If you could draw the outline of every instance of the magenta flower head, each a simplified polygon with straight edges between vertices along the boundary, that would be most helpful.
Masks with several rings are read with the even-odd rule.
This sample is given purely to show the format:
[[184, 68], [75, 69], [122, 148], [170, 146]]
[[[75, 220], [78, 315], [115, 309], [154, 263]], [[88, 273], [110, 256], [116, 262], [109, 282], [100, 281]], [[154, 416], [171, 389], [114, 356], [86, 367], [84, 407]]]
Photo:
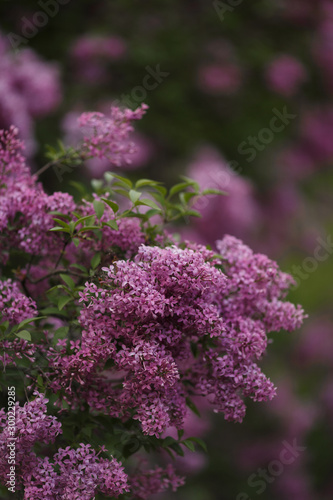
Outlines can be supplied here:
[[87, 112], [82, 114], [78, 119], [79, 126], [83, 129], [84, 139], [81, 147], [81, 151], [85, 159], [96, 158], [109, 160], [112, 165], [120, 166], [126, 159], [126, 155], [133, 151], [133, 144], [128, 142], [128, 137], [133, 128], [131, 124], [132, 121], [141, 119], [145, 113], [148, 106], [143, 104], [134, 111], [127, 109], [123, 110], [112, 105], [110, 117], [108, 117], [102, 113], [98, 112]]

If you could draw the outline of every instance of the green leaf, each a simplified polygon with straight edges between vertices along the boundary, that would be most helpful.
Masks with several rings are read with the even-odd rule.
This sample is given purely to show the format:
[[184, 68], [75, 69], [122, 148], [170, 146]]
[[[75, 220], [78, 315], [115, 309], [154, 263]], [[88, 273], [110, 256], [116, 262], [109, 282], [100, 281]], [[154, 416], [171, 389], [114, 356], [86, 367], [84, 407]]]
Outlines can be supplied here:
[[186, 399], [186, 404], [192, 411], [194, 413], [198, 416], [201, 417], [200, 413], [198, 409], [191, 399], [188, 396]]
[[166, 448], [178, 442], [173, 438], [174, 437], [168, 436], [167, 437], [163, 439], [162, 443], [162, 447], [165, 448]]
[[104, 174], [104, 178], [106, 182], [110, 183], [113, 179], [114, 177], [111, 172], [105, 172]]
[[87, 268], [84, 266], [80, 264], [76, 264], [76, 263], [74, 264], [70, 264], [70, 267], [72, 267], [76, 268], [80, 270], [84, 273], [87, 273]]
[[155, 187], [159, 185], [161, 183], [148, 179], [141, 179], [137, 181], [135, 185], [135, 189], [137, 189], [144, 186], [148, 186]]
[[195, 191], [199, 192], [200, 190], [199, 184], [197, 182], [190, 178], [186, 176], [181, 175], [180, 178], [187, 182], [188, 183], [193, 187]]
[[180, 445], [176, 442], [169, 446], [173, 451], [180, 456], [184, 456], [184, 452]]
[[81, 223], [89, 220], [91, 220], [87, 223], [91, 225], [93, 222], [95, 218], [93, 215], [87, 215], [89, 216], [82, 217], [75, 221], [75, 227], [76, 227]]
[[71, 236], [72, 235], [75, 229], [75, 223], [74, 221], [70, 221], [69, 224], [69, 228]]
[[141, 192], [136, 191], [132, 189], [129, 191], [129, 195], [130, 199], [134, 205], [137, 202], [142, 194]]
[[202, 195], [227, 195], [229, 194], [225, 191], [220, 190], [216, 189], [206, 189], [201, 192]]
[[58, 315], [65, 316], [67, 315], [63, 312], [61, 312], [55, 307], [47, 307], [49, 308], [45, 308], [40, 311], [41, 313], [52, 316], [54, 315], [56, 316]]
[[117, 222], [114, 220], [112, 219], [108, 221], [104, 224], [106, 225], [113, 229], [117, 231], [118, 229], [119, 231], [119, 228]]
[[182, 429], [180, 429], [177, 431], [178, 435], [178, 439], [180, 440], [184, 434], [184, 430]]
[[100, 219], [103, 215], [105, 209], [105, 205], [102, 201], [96, 200], [95, 199], [93, 203], [94, 209], [98, 218]]
[[185, 441], [191, 441], [198, 444], [205, 452], [208, 452], [206, 444], [201, 438], [197, 437], [190, 437]]
[[63, 227], [58, 226], [54, 227], [48, 230], [51, 231], [55, 231], [53, 232], [59, 231], [67, 233], [71, 232], [70, 231], [70, 230]]
[[59, 148], [62, 154], [65, 154], [66, 153], [66, 149], [63, 143], [59, 138], [57, 141], [57, 143]]
[[185, 439], [187, 440], [182, 441], [183, 446], [184, 445], [193, 452], [195, 452], [195, 448], [194, 444], [191, 440]]
[[128, 191], [119, 188], [115, 189], [113, 187], [113, 191], [118, 194], [129, 199], [129, 195]]
[[50, 211], [49, 213], [50, 215], [61, 216], [63, 218], [68, 219], [66, 220], [71, 220], [71, 216], [67, 214], [64, 214], [58, 211]]
[[25, 330], [22, 330], [14, 334], [18, 337], [25, 340], [31, 341], [31, 335], [29, 331]]
[[79, 233], [81, 233], [94, 230], [99, 229], [101, 228], [98, 226], [88, 226], [81, 228], [79, 231]]
[[106, 198], [101, 198], [103, 202], [105, 202], [113, 211], [115, 213], [119, 210], [119, 206], [114, 202]]
[[8, 326], [9, 328], [10, 322], [8, 320], [3, 322], [0, 325], [0, 329], [4, 330], [3, 331], [7, 330]]
[[112, 172], [110, 174], [115, 178], [119, 180], [121, 183], [130, 188], [132, 188], [132, 182], [128, 179], [124, 177], [117, 175]]
[[138, 218], [140, 219], [147, 220], [146, 214], [139, 213], [129, 210], [128, 210], [122, 214], [121, 215], [120, 217], [123, 218], [130, 218], [128, 217]]
[[199, 212], [195, 210], [191, 209], [187, 210], [185, 210], [184, 215], [188, 215], [197, 217], [201, 218], [202, 216], [203, 215]]
[[37, 321], [37, 320], [46, 318], [46, 316], [39, 316], [41, 317], [28, 318], [19, 323], [15, 328], [15, 331], [19, 330], [32, 322]]
[[69, 330], [69, 327], [67, 326], [61, 326], [63, 327], [59, 327], [56, 331], [55, 329], [54, 335], [57, 335], [59, 337], [65, 337], [67, 334]]
[[73, 238], [72, 240], [76, 248], [78, 247], [80, 243], [80, 239], [78, 238]]
[[58, 301], [58, 309], [61, 311], [67, 303], [73, 300], [73, 298], [68, 296], [61, 296]]
[[186, 205], [187, 205], [190, 200], [194, 197], [198, 196], [198, 194], [193, 192], [187, 192], [185, 193], [180, 193], [180, 198], [182, 202]]
[[64, 274], [60, 274], [61, 279], [66, 283], [71, 290], [74, 290], [75, 286], [75, 284], [73, 280], [70, 276]]
[[191, 348], [192, 353], [195, 358], [198, 356], [198, 344], [194, 342], [191, 342], [190, 346]]
[[168, 191], [167, 190], [164, 186], [163, 186], [157, 185], [159, 186], [155, 186], [155, 189], [161, 194], [163, 198], [165, 197]]
[[151, 209], [149, 210], [144, 214], [146, 217], [148, 219], [155, 215], [160, 214], [161, 214], [161, 209]]
[[188, 182], [184, 182], [175, 185], [170, 189], [168, 197], [170, 198], [176, 194], [181, 191], [183, 191], [187, 188], [192, 185], [192, 184]]
[[61, 285], [56, 285], [48, 289], [45, 293], [47, 294], [57, 289], [66, 289], [66, 287], [64, 285], [60, 284]]
[[97, 191], [101, 189], [102, 189], [103, 185], [103, 181], [98, 179], [93, 179], [91, 182], [91, 184], [94, 190]]
[[[159, 193], [154, 192], [150, 192], [151, 196], [163, 207], [166, 205], [166, 201], [165, 196]], [[141, 201], [143, 201], [142, 199]]]
[[43, 387], [43, 379], [40, 374], [39, 376], [38, 374], [37, 379], [37, 383], [39, 387]]
[[65, 228], [69, 228], [69, 227], [68, 223], [62, 220], [57, 218], [53, 218], [54, 221], [59, 225]]
[[55, 331], [53, 336], [52, 343], [55, 345], [59, 339], [62, 339], [66, 337], [68, 333], [69, 329], [69, 327], [67, 326], [62, 326]]
[[137, 204], [148, 206], [156, 210], [162, 211], [161, 210], [161, 208], [152, 200], [144, 198], [145, 199], [139, 200], [141, 201]]
[[69, 181], [69, 184], [78, 190], [82, 195], [86, 194], [86, 189], [84, 185], [78, 182], [74, 181]]
[[96, 269], [100, 263], [101, 261], [101, 252], [98, 252], [92, 257], [91, 262], [91, 267], [94, 269]]

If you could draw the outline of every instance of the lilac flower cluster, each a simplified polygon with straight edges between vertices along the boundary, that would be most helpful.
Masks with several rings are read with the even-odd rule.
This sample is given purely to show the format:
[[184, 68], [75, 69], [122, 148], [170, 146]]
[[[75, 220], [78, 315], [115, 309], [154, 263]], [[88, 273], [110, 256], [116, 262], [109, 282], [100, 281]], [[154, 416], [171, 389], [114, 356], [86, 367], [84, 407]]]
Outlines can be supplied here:
[[15, 436], [12, 436], [7, 425], [7, 416], [4, 409], [0, 409], [0, 426], [2, 430], [0, 437], [0, 475], [2, 483], [6, 483], [9, 468], [8, 459], [8, 449], [7, 445], [11, 437], [15, 437], [15, 463], [17, 470], [21, 472], [17, 478], [18, 482], [24, 482], [26, 477], [34, 468], [38, 462], [36, 454], [32, 451], [35, 443], [53, 443], [56, 437], [61, 431], [61, 426], [56, 417], [46, 416], [46, 403], [49, 401], [42, 395], [36, 392], [36, 398], [21, 407], [17, 401], [15, 408]]
[[266, 72], [266, 79], [269, 87], [274, 91], [285, 96], [290, 97], [296, 94], [302, 83], [306, 81], [307, 77], [307, 71], [300, 61], [292, 56], [288, 55], [280, 55], [268, 65]]
[[79, 126], [83, 128], [84, 137], [81, 149], [83, 155], [86, 159], [91, 158], [108, 159], [112, 165], [120, 166], [129, 153], [133, 150], [133, 145], [128, 142], [129, 133], [133, 131], [131, 121], [141, 119], [148, 106], [143, 104], [133, 112], [129, 109], [122, 110], [112, 105], [110, 118], [106, 116], [102, 113], [98, 112], [88, 112], [81, 114], [78, 120]]
[[[62, 432], [60, 423], [56, 417], [48, 416], [46, 404], [48, 400], [36, 391], [36, 398], [21, 407], [16, 403], [15, 465], [18, 472], [17, 479], [19, 484], [23, 486], [25, 500], [56, 500], [60, 498], [70, 500], [91, 500], [98, 491], [107, 495], [115, 497], [129, 490], [127, 483], [127, 477], [121, 464], [113, 458], [111, 460], [100, 458], [98, 453], [89, 445], [80, 444], [76, 450], [69, 447], [64, 449], [60, 448], [54, 455], [51, 461], [49, 457], [42, 458], [37, 457], [33, 450], [34, 443], [53, 443], [57, 435]], [[7, 459], [9, 435], [6, 412], [0, 409], [0, 426], [2, 430], [0, 441], [0, 477], [5, 485], [9, 466]]]
[[91, 85], [107, 83], [109, 79], [109, 64], [119, 60], [123, 60], [126, 55], [127, 48], [125, 40], [118, 36], [84, 36], [77, 39], [74, 43], [70, 50], [70, 54], [74, 70], [75, 78], [83, 80]]
[[37, 316], [37, 307], [35, 302], [20, 291], [18, 283], [9, 279], [4, 281], [0, 281], [0, 314], [1, 322], [9, 321], [10, 325], [15, 325], [26, 319]]
[[41, 61], [33, 51], [29, 49], [24, 49], [14, 55], [11, 51], [9, 45], [4, 37], [0, 34], [0, 128], [7, 128], [12, 124], [19, 127], [22, 138], [26, 141], [27, 147], [27, 151], [29, 155], [34, 151], [35, 147], [33, 133], [33, 119], [43, 116], [54, 110], [61, 100], [61, 93], [58, 68], [54, 65]]
[[36, 177], [31, 175], [22, 154], [23, 144], [18, 138], [18, 130], [12, 126], [8, 132], [0, 131], [0, 169], [1, 173], [0, 198], [0, 227], [1, 231], [0, 246], [3, 261], [6, 261], [10, 248], [17, 248], [31, 254], [49, 256], [59, 253], [59, 236], [48, 232], [54, 225], [52, 216], [49, 212], [57, 210], [65, 214], [72, 212], [76, 206], [71, 196], [67, 193], [57, 192], [49, 196], [44, 191], [41, 185], [36, 182]]
[[[120, 165], [122, 169], [133, 169], [145, 166], [150, 162], [156, 151], [156, 149], [152, 141], [146, 136], [141, 133], [134, 131], [128, 139], [122, 143], [122, 147], [126, 150], [126, 142], [128, 143], [128, 153], [124, 155]], [[64, 144], [69, 145], [78, 144], [82, 137], [82, 131], [78, 123], [80, 112], [74, 110], [67, 113], [64, 118], [62, 123], [62, 127], [64, 134]], [[85, 173], [90, 177], [97, 178], [101, 178], [104, 172], [110, 169], [110, 161], [106, 158], [97, 158], [93, 157], [85, 161]], [[99, 105], [99, 111], [105, 114], [109, 113], [110, 105], [109, 101]]]
[[223, 240], [217, 242], [217, 248], [222, 257], [223, 267], [228, 278], [225, 288], [219, 293], [220, 313], [225, 323], [225, 330], [219, 342], [220, 352], [214, 348], [210, 348], [195, 365], [197, 383], [201, 391], [207, 394], [218, 411], [224, 411], [226, 419], [241, 421], [245, 414], [245, 405], [240, 395], [250, 397], [255, 401], [270, 400], [275, 394], [275, 389], [272, 383], [260, 370], [254, 360], [260, 359], [264, 353], [267, 345], [267, 333], [283, 329], [291, 331], [300, 326], [305, 316], [301, 307], [283, 301], [289, 287], [293, 282], [292, 277], [280, 271], [275, 263], [263, 255], [254, 253], [238, 239], [227, 235]]
[[[255, 189], [251, 181], [235, 172], [217, 150], [210, 146], [205, 146], [198, 150], [193, 160], [188, 167], [187, 175], [198, 183], [202, 189], [212, 189], [225, 191], [228, 196], [221, 196], [213, 195], [199, 199], [193, 207], [201, 213], [202, 218], [194, 218], [193, 225], [197, 232], [196, 239], [201, 237], [201, 242], [213, 245], [216, 239], [224, 234], [233, 234], [240, 238], [248, 238], [254, 221], [258, 225], [262, 217], [260, 207], [255, 198]], [[191, 236], [185, 228], [185, 235], [189, 240]]]
[[[0, 280], [0, 323], [9, 322], [10, 327], [18, 324], [23, 320], [37, 316], [37, 306], [35, 302], [21, 291], [17, 282], [13, 282], [10, 278], [4, 281]], [[23, 355], [32, 362], [34, 361], [34, 354], [36, 350], [36, 346], [30, 344], [24, 339], [10, 337], [5, 339], [0, 339], [0, 350], [1, 348], [0, 361], [4, 367], [9, 364], [15, 365], [15, 358], [22, 359]]]
[[[227, 419], [241, 421], [245, 413], [244, 396], [258, 401], [271, 399], [275, 393], [274, 385], [265, 376], [254, 361], [261, 358], [267, 346], [266, 333], [282, 329], [293, 330], [300, 325], [304, 317], [303, 309], [282, 301], [293, 278], [279, 271], [276, 264], [263, 255], [256, 254], [234, 237], [227, 236], [217, 244], [221, 259], [203, 247], [181, 249], [175, 246], [164, 248], [141, 246], [134, 260], [118, 261], [104, 270], [106, 274], [99, 286], [88, 282], [79, 300], [84, 304], [79, 319], [82, 329], [81, 345], [75, 345], [75, 352], [65, 357], [59, 353], [50, 356], [50, 364], [57, 374], [54, 389], [64, 388], [72, 405], [85, 399], [91, 408], [115, 416], [140, 420], [144, 434], [159, 436], [169, 425], [181, 428], [186, 414], [186, 398], [195, 393], [209, 398], [216, 410], [224, 413]], [[78, 387], [73, 391], [73, 379]], [[223, 271], [215, 266], [223, 266]]]
[[53, 458], [53, 463], [51, 463], [48, 457], [38, 460], [37, 466], [26, 475], [25, 499], [30, 500], [42, 500], [46, 498], [50, 500], [56, 500], [60, 498], [66, 500], [90, 500], [95, 497], [97, 491], [109, 496], [116, 497], [130, 490], [127, 484], [127, 477], [120, 463], [113, 458], [111, 460], [99, 458], [98, 455], [90, 445], [81, 444], [76, 450], [69, 447], [63, 449], [59, 449]]
[[147, 500], [151, 495], [164, 492], [171, 487], [172, 491], [175, 491], [184, 484], [184, 479], [176, 475], [174, 469], [170, 463], [165, 470], [160, 467], [158, 467], [152, 470], [142, 471], [132, 476], [130, 482], [132, 490], [135, 492], [135, 498], [139, 500]]

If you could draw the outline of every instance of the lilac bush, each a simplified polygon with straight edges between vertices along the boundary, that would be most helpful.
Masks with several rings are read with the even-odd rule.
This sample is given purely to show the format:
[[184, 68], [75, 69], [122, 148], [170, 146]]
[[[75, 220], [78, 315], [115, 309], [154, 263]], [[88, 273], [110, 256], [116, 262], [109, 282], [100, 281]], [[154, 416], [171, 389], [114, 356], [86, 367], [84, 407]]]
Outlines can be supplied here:
[[[188, 178], [168, 190], [158, 182], [147, 179], [131, 180], [110, 172], [106, 173], [104, 182], [93, 181], [94, 192], [87, 192], [78, 201], [65, 192], [46, 194], [37, 174], [31, 175], [22, 151], [16, 128], [0, 133], [1, 205], [1, 282], [0, 289], [2, 366], [8, 380], [19, 369], [25, 376], [16, 389], [20, 400], [16, 403], [15, 420], [17, 490], [24, 499], [59, 499], [128, 498], [145, 499], [171, 488], [174, 492], [183, 482], [165, 456], [184, 455], [184, 447], [194, 451], [196, 445], [205, 446], [199, 438], [184, 438], [184, 421], [190, 410], [197, 411], [193, 398], [202, 398], [229, 421], [241, 422], [245, 415], [247, 397], [257, 401], [272, 400], [276, 390], [273, 383], [261, 370], [258, 364], [266, 352], [269, 333], [283, 330], [292, 331], [300, 327], [305, 316], [303, 309], [284, 300], [294, 280], [265, 255], [255, 253], [238, 238], [226, 235], [216, 243], [216, 252], [200, 244], [174, 239], [165, 226], [184, 217], [198, 215], [194, 208], [200, 199], [212, 190], [201, 190], [197, 182]], [[75, 148], [50, 149], [51, 162], [45, 167], [82, 162], [91, 157], [106, 158], [115, 166], [128, 151], [128, 136], [132, 129], [129, 122], [141, 118], [146, 108], [143, 104], [137, 111], [113, 109], [110, 119], [96, 112], [82, 115], [79, 122], [91, 130]], [[1, 436], [0, 478], [5, 487], [9, 468], [6, 451], [9, 435], [6, 409], [0, 412]], [[162, 464], [153, 469], [151, 457], [162, 456]], [[177, 439], [166, 433], [169, 428], [177, 429]]]

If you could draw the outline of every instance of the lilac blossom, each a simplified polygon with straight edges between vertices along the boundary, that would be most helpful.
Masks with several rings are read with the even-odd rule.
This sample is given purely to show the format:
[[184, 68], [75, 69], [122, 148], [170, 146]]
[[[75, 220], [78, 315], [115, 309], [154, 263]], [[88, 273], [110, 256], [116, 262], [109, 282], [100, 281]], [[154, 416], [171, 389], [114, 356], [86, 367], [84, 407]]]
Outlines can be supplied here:
[[79, 79], [94, 85], [107, 82], [112, 76], [112, 70], [108, 71], [110, 66], [119, 60], [123, 60], [126, 55], [127, 49], [125, 40], [119, 36], [84, 36], [77, 39], [74, 43], [70, 50], [70, 54], [74, 70], [74, 76]]
[[21, 137], [25, 140], [27, 155], [31, 156], [36, 147], [34, 139], [33, 128], [35, 118], [45, 116], [54, 110], [60, 103], [62, 96], [60, 84], [60, 77], [58, 69], [55, 65], [43, 61], [30, 49], [24, 49], [15, 54], [10, 49], [9, 45], [1, 33], [0, 34], [0, 116], [0, 128], [9, 128], [12, 124], [19, 128]]
[[242, 81], [242, 75], [240, 67], [235, 64], [230, 63], [228, 64], [220, 64], [217, 63], [213, 64], [201, 66], [198, 72], [198, 83], [200, 87], [204, 92], [218, 95], [223, 94], [228, 95], [236, 93], [240, 88]]
[[0, 311], [1, 322], [8, 321], [11, 325], [15, 325], [26, 319], [37, 316], [37, 307], [35, 302], [31, 298], [26, 296], [21, 290], [17, 282], [13, 282], [10, 278], [4, 281], [0, 280]]
[[[57, 421], [56, 417], [46, 415], [47, 408], [45, 404], [49, 401], [42, 395], [37, 392], [35, 399], [27, 403], [22, 408], [17, 401], [15, 408], [15, 432], [16, 442], [15, 456], [17, 472], [17, 479], [18, 483], [24, 483], [25, 479], [38, 463], [37, 457], [33, 451], [34, 443], [53, 443], [55, 439], [61, 432], [61, 424]], [[7, 416], [5, 411], [1, 408], [0, 413], [0, 425], [2, 429], [0, 440], [0, 476], [3, 483], [6, 483], [9, 466], [7, 458], [8, 454], [8, 449], [7, 445], [12, 437], [7, 426]]]
[[23, 144], [18, 138], [18, 129], [12, 126], [9, 131], [0, 131], [0, 170], [1, 174], [0, 197], [0, 226], [1, 230], [0, 247], [3, 259], [6, 259], [10, 248], [15, 247], [28, 253], [45, 256], [59, 253], [59, 236], [47, 231], [55, 225], [50, 211], [59, 211], [67, 215], [74, 210], [76, 206], [72, 197], [68, 193], [56, 192], [49, 196], [44, 191], [41, 184], [37, 183], [36, 177], [31, 175], [30, 171], [22, 154]]
[[[190, 164], [187, 170], [187, 175], [199, 183], [201, 189], [213, 189], [225, 191], [226, 195], [211, 195], [198, 200], [193, 207], [201, 213], [202, 217], [193, 219], [193, 226], [198, 232], [204, 243], [214, 244], [215, 240], [223, 234], [232, 234], [241, 238], [249, 238], [253, 232], [254, 222], [259, 225], [261, 216], [258, 202], [256, 200], [254, 187], [249, 179], [244, 178], [232, 169], [216, 150], [210, 147], [205, 147], [198, 151], [194, 159]], [[189, 239], [185, 228], [184, 233], [185, 237]]]
[[[17, 475], [17, 486], [24, 487], [24, 498], [28, 500], [48, 499], [53, 500], [60, 498], [70, 500], [91, 500], [95, 495], [97, 491], [112, 496], [117, 496], [129, 490], [127, 483], [127, 477], [121, 464], [113, 458], [109, 459], [101, 458], [90, 445], [80, 444], [77, 449], [67, 448], [59, 448], [52, 458], [47, 457], [43, 458], [37, 457], [33, 450], [35, 443], [53, 443], [58, 435], [62, 432], [60, 423], [57, 418], [46, 414], [48, 400], [36, 390], [34, 400], [30, 401], [22, 407], [16, 402], [15, 421], [15, 455]], [[0, 425], [2, 429], [0, 444], [1, 455], [0, 464], [0, 476], [2, 481], [6, 483], [9, 466], [7, 459], [8, 450], [6, 445], [11, 439], [8, 428], [5, 410], [0, 410]]]
[[110, 117], [105, 116], [102, 112], [88, 112], [81, 114], [78, 120], [79, 125], [83, 130], [84, 137], [81, 151], [84, 157], [88, 159], [92, 157], [96, 158], [109, 160], [111, 165], [120, 166], [126, 156], [133, 148], [133, 144], [128, 144], [127, 140], [129, 135], [133, 130], [131, 123], [132, 121], [141, 119], [147, 108], [147, 105], [143, 104], [133, 112], [129, 109], [122, 110], [112, 105]]
[[[145, 166], [151, 159], [155, 153], [153, 144], [146, 136], [135, 131], [131, 135], [131, 137], [127, 137], [122, 144], [122, 148], [124, 148], [124, 153], [120, 159], [119, 167], [126, 169], [133, 169]], [[65, 144], [76, 144], [78, 149], [82, 138], [82, 132], [78, 122], [79, 112], [72, 111], [67, 114], [64, 119], [62, 125], [64, 133], [64, 140]], [[108, 157], [93, 157], [86, 160], [84, 165], [88, 175], [94, 178], [99, 178], [114, 165]], [[106, 106], [101, 106], [102, 112]]]
[[130, 482], [134, 494], [133, 498], [139, 500], [146, 500], [155, 494], [164, 492], [171, 486], [172, 491], [176, 491], [179, 487], [184, 484], [184, 478], [180, 477], [176, 475], [173, 467], [170, 463], [164, 470], [160, 467], [146, 471], [140, 471], [131, 477]]
[[266, 74], [265, 74], [267, 83], [270, 89], [284, 96], [289, 97], [293, 96], [298, 91], [300, 87], [307, 79], [307, 73], [303, 64], [296, 58], [287, 54], [282, 54], [270, 63], [266, 69]]
[[[267, 347], [267, 333], [283, 329], [291, 331], [300, 326], [304, 317], [303, 309], [283, 300], [293, 280], [264, 255], [256, 254], [234, 237], [226, 236], [217, 246], [224, 272], [214, 266], [218, 260], [204, 247], [195, 249], [172, 247], [161, 248], [142, 245], [133, 261], [120, 260], [104, 270], [106, 275], [99, 286], [87, 282], [80, 299], [83, 304], [79, 320], [82, 328], [82, 338], [71, 354], [64, 356], [60, 352], [49, 355], [50, 365], [55, 370], [56, 376], [52, 386], [54, 390], [64, 389], [75, 408], [83, 398], [94, 409], [115, 416], [132, 417], [140, 421], [144, 433], [158, 436], [170, 425], [181, 429], [186, 413], [185, 399], [191, 395], [191, 386], [197, 394], [208, 397], [216, 410], [223, 412], [228, 420], [242, 421], [245, 411], [245, 405], [241, 395], [259, 401], [271, 399], [275, 394], [275, 387], [260, 370], [255, 361], [260, 360]], [[114, 369], [102, 369], [108, 360], [112, 360]], [[103, 398], [99, 394], [103, 387]]]

